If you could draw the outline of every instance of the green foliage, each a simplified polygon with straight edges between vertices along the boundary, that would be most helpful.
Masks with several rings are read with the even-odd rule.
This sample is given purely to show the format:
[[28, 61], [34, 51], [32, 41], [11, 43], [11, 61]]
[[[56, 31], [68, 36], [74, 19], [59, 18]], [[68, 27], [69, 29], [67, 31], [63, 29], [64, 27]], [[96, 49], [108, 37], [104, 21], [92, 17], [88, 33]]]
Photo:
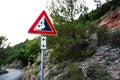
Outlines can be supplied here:
[[37, 38], [33, 39], [33, 40], [26, 43], [25, 48], [25, 57], [26, 57], [28, 61], [34, 62], [36, 60], [37, 54], [38, 53], [40, 52], [40, 39], [38, 38]]
[[107, 42], [108, 38], [108, 34], [109, 36], [107, 26], [103, 26], [99, 28], [98, 27], [97, 33], [98, 41], [98, 45], [103, 45], [107, 43], [108, 41]]
[[2, 70], [0, 67], [0, 75], [7, 73], [7, 71], [6, 70]]
[[76, 15], [80, 15], [78, 14], [85, 12], [83, 11], [87, 11], [88, 8], [84, 5], [85, 4], [78, 0], [52, 0], [50, 5], [47, 6], [49, 7], [47, 7], [50, 12], [51, 10], [51, 15], [52, 17], [57, 16], [59, 17], [60, 16], [64, 18], [66, 20], [73, 21]]
[[108, 70], [103, 69], [105, 68], [100, 66], [100, 65], [96, 63], [97, 64], [94, 63], [90, 64], [90, 65], [87, 69], [87, 76], [92, 80], [112, 80], [112, 79], [111, 75], [106, 71]]
[[38, 66], [33, 66], [35, 67], [31, 66], [33, 67], [26, 69], [23, 77], [22, 80], [41, 80], [39, 79], [40, 77], [38, 75], [40, 71], [40, 67]]
[[[53, 20], [54, 25], [58, 32], [58, 35], [60, 36], [54, 37], [48, 37], [48, 49], [53, 49], [53, 50], [50, 55], [50, 59], [57, 62], [67, 60], [79, 60], [79, 59], [87, 57], [95, 53], [96, 49], [95, 45], [89, 48], [89, 47], [92, 42], [91, 41], [91, 35], [97, 32], [96, 31], [97, 30], [98, 39], [98, 44], [100, 45], [106, 43], [107, 38], [108, 36], [106, 27], [102, 27], [98, 29], [98, 31], [96, 28], [96, 23], [94, 20], [96, 20], [98, 19], [106, 13], [111, 10], [117, 9], [115, 8], [120, 5], [120, 1], [116, 0], [113, 0], [109, 1], [101, 6], [101, 7], [93, 11], [88, 14], [86, 14], [87, 10], [87, 7], [83, 4], [79, 5], [79, 0], [57, 0], [53, 0], [51, 4], [48, 6], [50, 11], [51, 11], [51, 16]], [[5, 37], [1, 36], [0, 39], [0, 54], [3, 54], [1, 55], [0, 56], [0, 64], [1, 62], [1, 61], [6, 59], [7, 58], [6, 62], [11, 62], [14, 60], [22, 60], [23, 62], [23, 63], [27, 64], [28, 61], [33, 62], [31, 63], [36, 62], [38, 65], [40, 62], [41, 61], [37, 59], [37, 53], [41, 52], [40, 51], [40, 45], [39, 47], [40, 42], [38, 41], [40, 41], [38, 37], [32, 40], [26, 40], [26, 41], [16, 45], [12, 47], [8, 46], [8, 47], [4, 49], [4, 43], [7, 39]], [[116, 34], [109, 35], [112, 36], [111, 42], [113, 43], [113, 39], [116, 39], [116, 43], [115, 41], [114, 44], [119, 44], [119, 40], [117, 35], [116, 37]], [[78, 14], [79, 14], [82, 13], [79, 19], [74, 19], [77, 13]], [[89, 21], [92, 20], [93, 20], [93, 21]], [[58, 8], [57, 6], [58, 4]]]
[[[82, 3], [78, 1], [80, 0], [57, 0], [55, 1], [53, 0], [51, 4], [49, 6], [49, 11], [51, 11], [51, 16], [53, 20], [53, 22], [57, 30], [59, 36], [52, 38], [49, 37], [48, 40], [48, 45], [52, 45], [54, 47], [50, 47], [54, 50], [50, 55], [50, 59], [53, 61], [60, 61], [67, 60], [72, 59], [70, 60], [75, 60], [79, 59], [79, 58], [84, 56], [85, 57], [94, 53], [96, 51], [91, 48], [88, 49], [88, 47], [91, 42], [89, 41], [91, 36], [96, 30], [96, 23], [94, 21], [92, 22], [87, 21], [87, 20], [84, 16], [86, 14], [87, 10], [87, 7]], [[74, 19], [76, 15], [76, 14], [80, 14], [81, 12], [83, 16], [84, 19], [82, 20], [81, 18], [76, 20]], [[57, 6], [59, 7], [56, 7]]]
[[[0, 36], [0, 65], [1, 65], [5, 63], [5, 60], [9, 54], [9, 53], [6, 53], [7, 51], [6, 50], [9, 50], [9, 46], [6, 45], [5, 42], [7, 41], [6, 37], [3, 36]], [[5, 48], [5, 47], [7, 47]], [[5, 50], [5, 49], [7, 49]]]
[[82, 73], [82, 69], [79, 68], [76, 64], [77, 63], [73, 63], [69, 65], [69, 68], [67, 74], [65, 74], [59, 77], [58, 80], [87, 80], [87, 79]]
[[[12, 47], [11, 48], [10, 54], [8, 58], [6, 60], [7, 63], [12, 62], [14, 60], [18, 60], [18, 59], [23, 57], [24, 55], [23, 54], [23, 47], [25, 46], [24, 43], [21, 43]], [[22, 54], [21, 55], [21, 53], [22, 53]], [[23, 59], [24, 59], [25, 58], [23, 58]]]
[[[53, 45], [54, 44], [50, 44], [54, 46], [53, 51], [54, 49], [54, 51], [50, 53], [50, 59], [59, 61], [64, 60], [65, 57], [66, 59], [67, 53], [67, 52], [69, 48], [71, 45], [72, 44], [74, 43], [74, 40], [70, 38], [60, 37], [58, 35], [57, 40], [53, 39], [54, 40], [50, 40], [54, 42], [55, 41], [57, 41], [57, 43]], [[49, 39], [48, 42], [50, 42]], [[59, 43], [58, 44], [58, 42], [59, 42]]]
[[108, 31], [108, 30], [107, 26], [103, 26], [99, 28], [98, 27], [97, 33], [98, 41], [98, 45], [112, 44], [110, 45], [114, 46], [120, 46], [120, 31], [119, 30], [113, 31], [112, 32]]
[[118, 31], [120, 30], [109, 33], [109, 38], [108, 38], [111, 45], [114, 46], [120, 46], [120, 31]]
[[0, 36], [0, 48], [4, 48], [5, 44], [6, 40], [7, 41], [6, 37], [2, 36]]
[[35, 67], [37, 68], [33, 69], [32, 73], [35, 75], [37, 75], [39, 73], [40, 69], [39, 67]]
[[63, 71], [64, 68], [68, 65], [67, 62], [61, 62], [60, 64], [56, 66], [56, 69], [59, 70]]
[[36, 61], [37, 55], [38, 52], [39, 54], [40, 50], [40, 42], [39, 37], [38, 37], [34, 38], [35, 39], [28, 41], [27, 39], [26, 41], [16, 45], [11, 48], [10, 56], [7, 58], [6, 62], [12, 62], [14, 60], [20, 60], [26, 65], [28, 62], [29, 61], [32, 63]]
[[[78, 22], [77, 20], [75, 25], [74, 23], [74, 33], [72, 34], [71, 32], [67, 31], [64, 32], [64, 28], [66, 31], [67, 30], [69, 29], [66, 29], [67, 27], [65, 28], [66, 27], [62, 27], [63, 31], [60, 31], [59, 33], [60, 35], [56, 37], [48, 37], [48, 46], [54, 50], [55, 51], [51, 52], [50, 57], [53, 61], [58, 61], [67, 60], [72, 59], [70, 60], [75, 60], [79, 59], [83, 57], [86, 57], [93, 54], [96, 50], [95, 46], [92, 47], [88, 49], [88, 45], [89, 46], [91, 42], [89, 41], [91, 37], [92, 34], [96, 31], [96, 27], [94, 22], [89, 22], [83, 23], [78, 20]], [[67, 35], [65, 34], [63, 33], [67, 33]], [[67, 28], [69, 28], [72, 29], [69, 27]], [[66, 24], [68, 24], [67, 22]]]
[[110, 0], [112, 1], [107, 1], [107, 3], [103, 4], [100, 8], [96, 8], [98, 9], [92, 11], [88, 14], [86, 15], [88, 20], [96, 20], [101, 19], [99, 18], [103, 16], [108, 12], [114, 10], [118, 7], [120, 6], [120, 1], [118, 0]]
[[35, 64], [39, 65], [41, 62], [41, 53], [38, 53], [37, 55], [37, 59], [35, 60]]
[[[65, 36], [73, 38], [75, 40], [76, 40], [76, 36], [79, 31], [80, 33], [80, 31], [76, 29], [78, 29], [79, 26], [75, 25], [79, 23], [76, 19], [75, 21], [75, 16], [80, 14], [81, 13], [85, 13], [83, 12], [88, 10], [87, 9], [85, 5], [81, 1], [77, 0], [60, 0], [62, 1], [58, 0], [53, 0], [52, 2], [48, 7], [49, 11], [51, 12], [51, 16], [53, 20], [55, 26], [58, 32], [59, 36]], [[77, 31], [77, 33], [75, 32]]]

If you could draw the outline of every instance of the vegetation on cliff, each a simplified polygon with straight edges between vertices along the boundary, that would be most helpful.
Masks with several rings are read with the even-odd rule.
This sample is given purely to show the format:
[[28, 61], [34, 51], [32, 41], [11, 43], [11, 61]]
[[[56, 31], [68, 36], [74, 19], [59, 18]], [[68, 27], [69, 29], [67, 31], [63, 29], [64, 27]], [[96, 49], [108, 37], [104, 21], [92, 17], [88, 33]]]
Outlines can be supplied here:
[[[50, 70], [51, 69], [56, 65], [60, 63], [69, 62], [69, 64], [65, 63], [66, 64], [61, 64], [56, 68], [60, 70], [65, 69], [66, 69], [64, 74], [59, 76], [57, 80], [62, 80], [66, 79], [71, 80], [76, 80], [80, 79], [83, 80], [87, 80], [87, 78], [82, 72], [82, 70], [76, 62], [80, 62], [93, 55], [97, 50], [96, 50], [98, 45], [102, 45], [107, 43], [107, 42], [112, 44], [113, 45], [118, 44], [120, 40], [119, 33], [114, 33], [108, 34], [107, 26], [106, 26], [99, 28], [97, 26], [101, 19], [99, 18], [101, 17], [107, 13], [107, 12], [115, 9], [120, 5], [120, 1], [116, 0], [113, 0], [109, 1], [101, 6], [101, 7], [96, 9], [89, 13], [87, 13], [87, 9], [89, 9], [84, 5], [75, 7], [79, 0], [56, 0], [55, 3], [53, 2], [48, 7], [51, 12], [51, 16], [53, 20], [54, 25], [58, 32], [58, 36], [54, 37], [47, 37], [48, 49], [49, 53], [49, 62], [47, 62], [55, 65], [51, 67], [49, 66], [48, 66]], [[3, 64], [10, 63], [16, 60], [21, 60], [23, 64], [23, 66], [27, 66], [30, 61], [31, 65], [30, 66], [33, 64], [37, 65], [40, 64], [40, 59], [38, 59], [38, 57], [40, 58], [40, 42], [39, 37], [34, 38], [33, 40], [29, 40], [27, 39], [23, 42], [14, 46], [9, 46], [5, 47], [3, 46], [4, 42], [4, 41], [8, 40], [5, 37], [1, 36], [0, 39], [0, 55], [1, 53], [0, 57], [0, 65]], [[96, 65], [90, 65], [87, 70], [87, 74], [88, 76], [92, 76], [98, 79], [99, 80], [112, 80], [110, 74], [99, 66], [96, 66], [100, 69], [96, 68], [95, 69]], [[30, 69], [26, 69], [26, 74], [29, 77], [33, 72], [35, 76], [36, 74], [38, 79], [38, 75], [39, 71], [38, 66], [36, 66], [32, 68], [34, 69], [28, 68]], [[55, 72], [57, 73], [51, 71], [49, 76], [45, 79], [48, 80], [53, 79], [51, 78], [59, 72]], [[76, 20], [75, 16], [77, 15], [81, 15]], [[102, 75], [102, 74], [103, 69], [104, 71], [104, 75]], [[109, 39], [108, 36], [112, 36]], [[118, 40], [114, 42], [114, 39]], [[55, 7], [57, 5], [60, 7]], [[96, 72], [91, 72], [94, 70]], [[22, 80], [26, 79], [26, 75], [25, 78]], [[63, 3], [65, 4], [60, 4]]]

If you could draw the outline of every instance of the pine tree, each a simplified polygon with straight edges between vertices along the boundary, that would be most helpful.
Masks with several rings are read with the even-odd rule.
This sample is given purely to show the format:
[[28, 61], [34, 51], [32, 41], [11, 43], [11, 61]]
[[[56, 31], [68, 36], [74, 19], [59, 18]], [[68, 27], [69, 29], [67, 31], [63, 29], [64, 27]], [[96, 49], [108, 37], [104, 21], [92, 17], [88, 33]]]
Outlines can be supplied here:
[[102, 4], [101, 0], [94, 0], [95, 3], [96, 1], [97, 7], [98, 8], [100, 8]]
[[60, 36], [65, 36], [72, 37], [75, 41], [76, 39], [76, 35], [75, 30], [76, 32], [76, 25], [75, 27], [76, 23], [76, 17], [79, 16], [80, 16], [80, 14], [84, 13], [85, 9], [87, 12], [87, 8], [84, 3], [84, 0], [52, 0], [51, 4], [48, 6], [47, 7], [51, 13], [51, 16], [53, 20], [54, 24], [56, 27]]

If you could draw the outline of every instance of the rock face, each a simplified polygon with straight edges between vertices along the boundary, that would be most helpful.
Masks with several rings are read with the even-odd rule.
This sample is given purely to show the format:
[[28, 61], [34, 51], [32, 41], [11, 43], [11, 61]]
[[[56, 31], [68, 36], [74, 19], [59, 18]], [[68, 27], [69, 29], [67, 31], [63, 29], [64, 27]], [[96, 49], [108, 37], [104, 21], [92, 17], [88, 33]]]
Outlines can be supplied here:
[[[113, 47], [108, 45], [103, 45], [105, 46], [101, 46], [97, 48], [97, 52], [91, 57], [86, 58], [84, 61], [80, 62], [76, 62], [79, 67], [80, 68], [81, 68], [84, 75], [85, 76], [90, 80], [93, 80], [93, 76], [91, 79], [88, 75], [87, 76], [88, 72], [87, 70], [90, 65], [91, 64], [95, 64], [93, 63], [98, 64], [100, 64], [103, 69], [104, 71], [104, 69], [108, 71], [113, 78], [112, 80], [120, 80], [120, 48]], [[58, 77], [62, 76], [60, 75], [65, 75], [67, 72], [68, 68], [68, 64], [72, 64], [69, 62], [65, 62], [59, 63], [55, 65], [51, 65], [53, 64], [49, 62], [45, 65], [49, 65], [47, 64], [50, 63], [49, 66], [48, 71], [45, 71], [45, 75], [46, 73], [45, 77], [48, 77], [49, 74], [49, 76], [52, 75], [51, 78], [47, 79], [50, 80], [58, 80]], [[95, 80], [97, 80], [96, 78]]]
[[[101, 46], [97, 48], [97, 52], [91, 57], [86, 58], [84, 61], [76, 62], [75, 62], [80, 69], [82, 69], [82, 73], [86, 78], [87, 76], [87, 80], [98, 80], [90, 73], [89, 71], [89, 74], [87, 70], [91, 63], [96, 63], [101, 65], [100, 69], [101, 68], [102, 68], [108, 71], [113, 78], [112, 80], [120, 80], [120, 50], [119, 46], [118, 48], [107, 45], [103, 45], [105, 46]], [[47, 52], [46, 51], [45, 58], [45, 67], [44, 71], [45, 73], [44, 78], [45, 76], [45, 80], [60, 80], [58, 79], [61, 75], [62, 76], [64, 75], [65, 77], [69, 69], [69, 64], [73, 64], [72, 63], [68, 61], [64, 61], [60, 63], [55, 64], [50, 62], [49, 59], [49, 54], [51, 53]], [[21, 80], [38, 80], [40, 73], [39, 74], [40, 69], [39, 71], [39, 66], [36, 65], [35, 67], [32, 67], [28, 69], [25, 73], [24, 78]], [[102, 71], [102, 74], [104, 74], [104, 71]], [[100, 71], [99, 73], [101, 74]], [[94, 77], [91, 77], [92, 76]]]
[[102, 21], [98, 26], [100, 27], [106, 25], [107, 25], [109, 30], [116, 30], [120, 29], [120, 7], [115, 10], [116, 11], [110, 12], [112, 13], [103, 20]]
[[10, 64], [6, 64], [6, 66], [4, 67], [9, 68], [22, 69], [23, 68], [23, 64], [21, 60], [16, 60], [14, 61]]
[[113, 78], [118, 79], [120, 79], [120, 48], [116, 48], [109, 46], [103, 46], [97, 49], [99, 50], [97, 52], [93, 57], [94, 60], [99, 62], [100, 64], [105, 65], [109, 72], [112, 74]]
[[83, 70], [85, 75], [86, 73], [86, 69], [89, 65], [91, 63], [97, 63], [101, 65], [102, 65], [102, 68], [103, 66], [106, 70], [107, 68], [107, 70], [111, 75], [114, 79], [115, 80], [120, 80], [120, 48], [115, 48], [110, 46], [104, 45], [106, 46], [102, 46], [97, 49], [97, 51], [92, 57], [88, 58], [84, 61], [80, 63], [80, 66]]

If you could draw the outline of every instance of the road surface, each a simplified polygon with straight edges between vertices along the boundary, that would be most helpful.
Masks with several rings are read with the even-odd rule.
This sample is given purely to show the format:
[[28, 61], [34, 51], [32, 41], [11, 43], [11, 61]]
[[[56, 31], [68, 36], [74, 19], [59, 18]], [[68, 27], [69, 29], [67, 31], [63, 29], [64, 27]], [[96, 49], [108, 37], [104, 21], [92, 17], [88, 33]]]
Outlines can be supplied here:
[[24, 73], [25, 72], [21, 70], [11, 69], [5, 69], [9, 72], [8, 73], [1, 75], [0, 76], [0, 80], [19, 80], [23, 77]]

